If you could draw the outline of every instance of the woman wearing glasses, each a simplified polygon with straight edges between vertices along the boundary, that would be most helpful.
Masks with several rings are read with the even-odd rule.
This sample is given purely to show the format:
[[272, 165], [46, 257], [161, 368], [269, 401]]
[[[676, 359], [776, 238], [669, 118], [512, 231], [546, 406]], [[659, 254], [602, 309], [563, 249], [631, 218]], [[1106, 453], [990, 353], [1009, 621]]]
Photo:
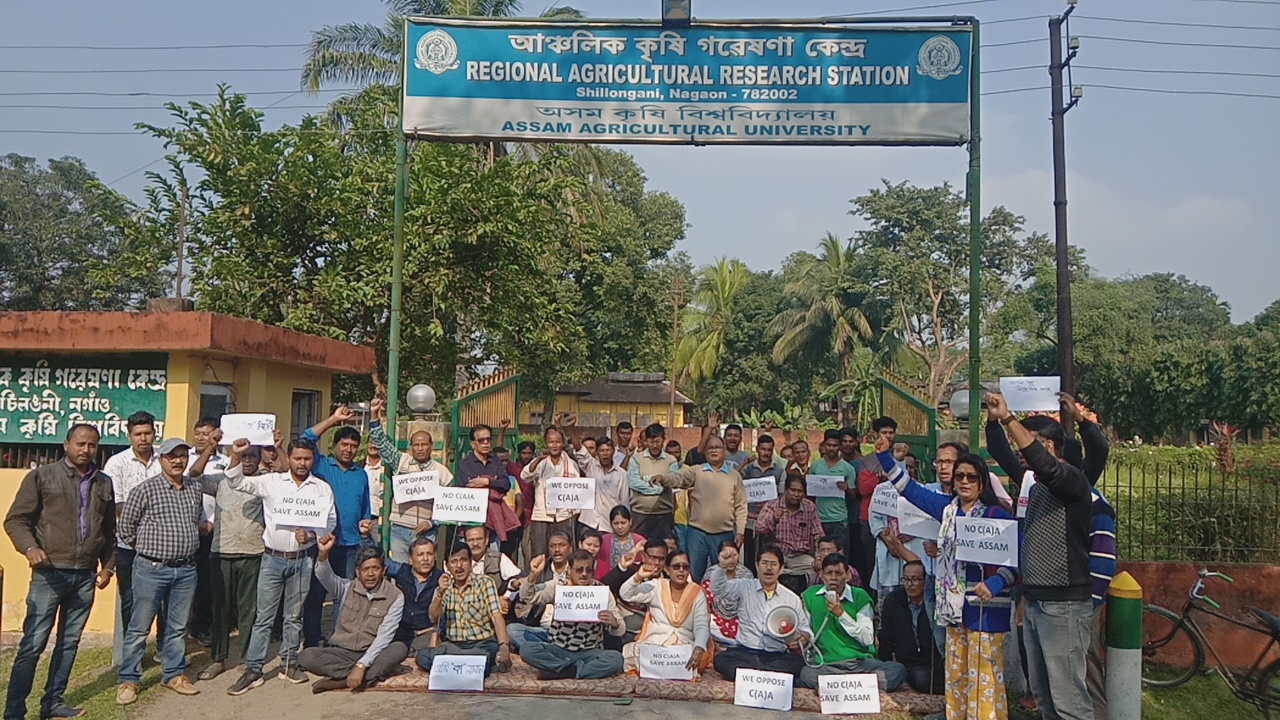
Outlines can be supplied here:
[[1006, 696], [1003, 671], [1004, 637], [1010, 628], [1011, 608], [1009, 590], [1016, 578], [1014, 568], [960, 561], [956, 559], [956, 523], [959, 516], [1011, 519], [1010, 508], [998, 498], [992, 486], [988, 468], [982, 457], [963, 453], [956, 459], [951, 476], [955, 495], [951, 497], [933, 492], [914, 482], [893, 461], [891, 452], [879, 453], [883, 468], [898, 492], [910, 502], [940, 522], [935, 570], [938, 623], [946, 628], [946, 720], [1003, 720], [1007, 718]]
[[693, 652], [685, 668], [694, 671], [694, 678], [709, 664], [710, 657], [707, 651], [710, 620], [708, 605], [701, 588], [690, 580], [690, 557], [685, 551], [676, 551], [666, 558], [666, 578], [661, 577], [662, 569], [655, 565], [645, 564], [621, 586], [619, 595], [625, 602], [633, 604], [648, 604], [648, 610], [636, 641], [623, 647], [624, 669], [628, 672], [637, 672], [638, 644], [661, 646], [693, 645]]

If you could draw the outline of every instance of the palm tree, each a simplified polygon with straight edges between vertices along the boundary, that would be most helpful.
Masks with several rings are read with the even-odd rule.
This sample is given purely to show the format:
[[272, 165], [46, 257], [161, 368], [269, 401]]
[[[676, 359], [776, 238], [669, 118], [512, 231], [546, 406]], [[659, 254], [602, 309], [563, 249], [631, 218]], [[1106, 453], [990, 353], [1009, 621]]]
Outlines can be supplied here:
[[[851, 245], [828, 233], [820, 243], [818, 255], [805, 257], [796, 268], [793, 278], [786, 283], [786, 294], [797, 301], [797, 306], [783, 311], [770, 323], [768, 331], [777, 337], [773, 350], [773, 361], [779, 365], [795, 355], [831, 352], [838, 357], [839, 384], [850, 380], [850, 358], [857, 347], [871, 343], [874, 338], [872, 326], [863, 308], [869, 294], [856, 280], [853, 265], [855, 258]], [[845, 421], [843, 392], [837, 395], [841, 422]]]
[[696, 382], [711, 377], [715, 372], [725, 352], [725, 330], [732, 321], [734, 300], [752, 276], [747, 266], [737, 259], [720, 258], [714, 265], [705, 265], [699, 270], [693, 295], [682, 320], [681, 337], [677, 356], [682, 375]]

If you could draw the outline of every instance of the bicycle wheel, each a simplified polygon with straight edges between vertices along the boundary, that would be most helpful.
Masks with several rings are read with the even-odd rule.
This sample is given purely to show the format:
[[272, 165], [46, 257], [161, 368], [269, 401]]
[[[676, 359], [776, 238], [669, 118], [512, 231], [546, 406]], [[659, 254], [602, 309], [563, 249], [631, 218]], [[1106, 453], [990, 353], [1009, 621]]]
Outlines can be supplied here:
[[1280, 720], [1280, 659], [1266, 668], [1260, 675], [1256, 689], [1257, 698], [1254, 702], [1261, 710], [1267, 720]]
[[1143, 615], [1142, 679], [1145, 686], [1162, 687], [1175, 687], [1186, 682], [1202, 669], [1204, 662], [1204, 651], [1198, 638], [1180, 616], [1161, 607], [1146, 604]]

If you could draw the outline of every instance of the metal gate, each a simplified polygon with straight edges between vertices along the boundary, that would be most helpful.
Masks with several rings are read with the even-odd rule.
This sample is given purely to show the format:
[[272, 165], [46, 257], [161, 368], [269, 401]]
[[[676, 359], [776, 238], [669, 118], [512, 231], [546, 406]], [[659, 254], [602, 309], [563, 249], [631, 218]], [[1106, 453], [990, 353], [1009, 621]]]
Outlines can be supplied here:
[[507, 445], [513, 449], [518, 436], [519, 381], [521, 377], [513, 370], [499, 370], [492, 374], [478, 379], [459, 388], [452, 410], [452, 420], [453, 436], [451, 466], [456, 474], [458, 462], [470, 452], [469, 434], [474, 426], [482, 424], [489, 425], [497, 436], [500, 421], [511, 420], [512, 426], [507, 435]]
[[897, 440], [908, 444], [913, 455], [918, 459], [921, 480], [932, 482], [934, 478], [933, 467], [937, 444], [937, 412], [924, 398], [908, 389], [908, 384], [904, 379], [886, 372], [879, 380], [881, 394], [880, 403], [881, 414], [892, 418], [898, 423]]

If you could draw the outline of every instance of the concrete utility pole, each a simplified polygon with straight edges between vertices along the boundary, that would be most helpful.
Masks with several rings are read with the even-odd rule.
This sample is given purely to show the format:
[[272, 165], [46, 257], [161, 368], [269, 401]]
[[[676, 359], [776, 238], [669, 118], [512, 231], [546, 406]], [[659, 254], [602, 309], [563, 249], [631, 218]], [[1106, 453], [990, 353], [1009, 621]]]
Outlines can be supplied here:
[[[1078, 39], [1069, 38], [1069, 53], [1064, 60], [1062, 53], [1063, 28], [1075, 6], [1075, 0], [1069, 0], [1069, 4], [1064, 14], [1049, 19], [1050, 61], [1054, 181], [1056, 287], [1057, 299], [1057, 361], [1062, 392], [1075, 393], [1074, 360], [1074, 347], [1068, 243], [1065, 154], [1065, 114], [1078, 103], [1083, 91], [1077, 86], [1071, 89], [1071, 101], [1064, 106], [1063, 72], [1077, 53]], [[1073, 431], [1071, 418], [1063, 416], [1063, 421], [1070, 435]]]

